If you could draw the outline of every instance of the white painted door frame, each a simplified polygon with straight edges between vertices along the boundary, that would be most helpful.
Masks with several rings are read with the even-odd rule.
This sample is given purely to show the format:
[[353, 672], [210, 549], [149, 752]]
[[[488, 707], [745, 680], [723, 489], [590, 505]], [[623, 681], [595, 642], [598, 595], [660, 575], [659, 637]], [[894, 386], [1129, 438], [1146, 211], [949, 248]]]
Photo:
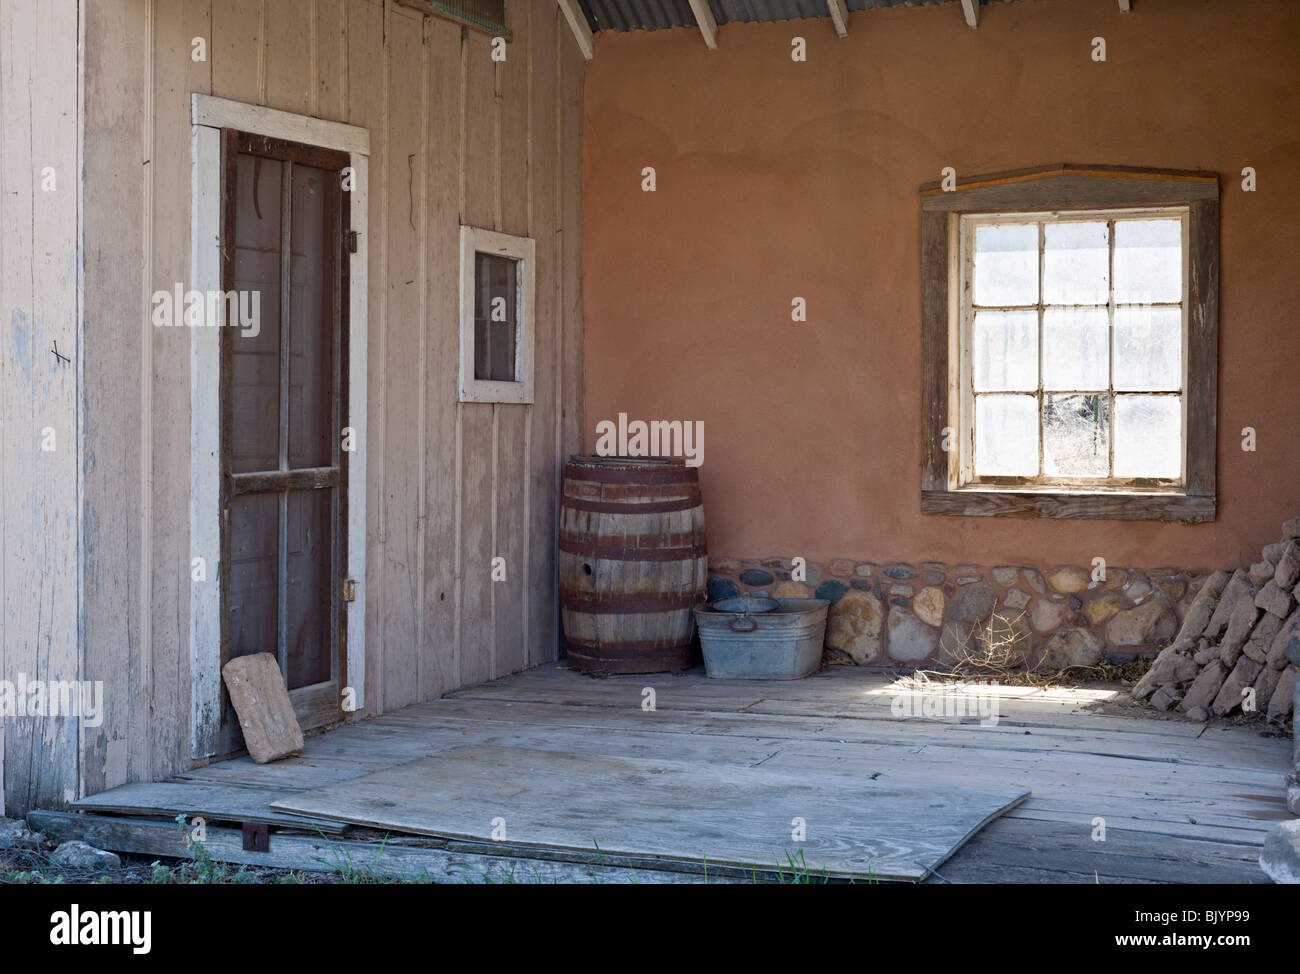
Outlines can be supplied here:
[[[351, 229], [358, 234], [358, 249], [349, 262], [348, 381], [348, 425], [353, 430], [356, 450], [350, 459], [347, 483], [347, 563], [344, 576], [355, 581], [355, 600], [347, 604], [347, 686], [353, 691], [357, 710], [364, 706], [365, 644], [365, 589], [367, 306], [367, 210], [369, 134], [366, 129], [195, 93], [191, 96], [192, 154], [191, 288], [202, 293], [221, 291], [221, 128], [226, 128], [350, 153], [354, 179], [350, 197]], [[191, 480], [190, 513], [191, 558], [204, 558], [206, 581], [190, 582], [191, 754], [194, 758], [210, 757], [217, 752], [221, 715], [220, 636], [221, 632], [220, 555], [221, 524], [220, 443], [220, 333], [218, 327], [192, 327], [191, 332]]]

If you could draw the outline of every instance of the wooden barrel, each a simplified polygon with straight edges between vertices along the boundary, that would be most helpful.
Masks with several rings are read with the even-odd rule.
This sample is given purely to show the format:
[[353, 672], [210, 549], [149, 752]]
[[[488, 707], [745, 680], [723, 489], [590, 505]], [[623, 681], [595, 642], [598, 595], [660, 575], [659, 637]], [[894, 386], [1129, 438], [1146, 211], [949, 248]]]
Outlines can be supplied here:
[[562, 617], [569, 666], [578, 670], [611, 673], [646, 673], [689, 668], [695, 664], [693, 606], [704, 600], [707, 577], [705, 522], [697, 469], [673, 459], [573, 456], [565, 468], [558, 545]]

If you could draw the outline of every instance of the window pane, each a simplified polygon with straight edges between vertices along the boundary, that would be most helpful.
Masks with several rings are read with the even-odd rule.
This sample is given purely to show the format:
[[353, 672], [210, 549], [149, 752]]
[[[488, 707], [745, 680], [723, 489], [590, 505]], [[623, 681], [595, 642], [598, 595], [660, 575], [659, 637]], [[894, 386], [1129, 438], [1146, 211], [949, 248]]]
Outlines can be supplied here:
[[1109, 299], [1109, 275], [1108, 228], [1105, 222], [1048, 224], [1044, 225], [1044, 255], [1043, 280], [1044, 302], [1052, 304], [1106, 304]]
[[475, 253], [475, 378], [499, 381], [516, 381], [517, 304], [518, 260], [491, 254]]
[[1044, 311], [1043, 344], [1043, 377], [1045, 389], [1070, 390], [1103, 390], [1108, 388], [1108, 317], [1106, 309], [1061, 309], [1051, 308]]
[[1035, 476], [1038, 472], [1038, 429], [1036, 397], [1021, 395], [991, 395], [976, 397], [975, 422], [976, 441], [975, 472], [977, 476]]
[[289, 648], [287, 683], [288, 690], [327, 681], [331, 678], [334, 628], [330, 579], [332, 574], [334, 540], [332, 534], [334, 490], [305, 490], [288, 492], [287, 550], [286, 555], [287, 576], [285, 613]]
[[1181, 396], [1117, 396], [1115, 404], [1115, 476], [1177, 478], [1181, 476]]
[[1044, 473], [1049, 476], [1076, 477], [1105, 477], [1109, 472], [1109, 398], [1103, 394], [1045, 395], [1043, 414], [1043, 437]]
[[1036, 304], [1038, 297], [1038, 230], [1035, 224], [1024, 225], [980, 226], [975, 229], [973, 302], [982, 306], [1015, 306]]
[[335, 418], [334, 351], [338, 322], [335, 303], [338, 276], [334, 230], [339, 202], [338, 176], [330, 171], [296, 163], [291, 169], [291, 248], [290, 273], [288, 462], [291, 468], [329, 465], [333, 462]]
[[[232, 409], [233, 417], [230, 433], [230, 462], [233, 473], [279, 469], [282, 203], [283, 163], [241, 153], [236, 156], [236, 214], [233, 245], [234, 287], [250, 312], [257, 311], [256, 326], [232, 331], [231, 352]], [[229, 305], [224, 305], [227, 323], [234, 320]], [[245, 306], [236, 304], [236, 315]]]
[[278, 622], [279, 597], [278, 586], [279, 495], [274, 493], [256, 493], [235, 496], [230, 502], [229, 517], [229, 606], [228, 641], [230, 658], [259, 653], [277, 654], [279, 645]]
[[1181, 221], [1169, 219], [1155, 220], [1120, 220], [1115, 222], [1115, 302], [1122, 303], [1181, 302], [1183, 265]]
[[973, 384], [975, 391], [1036, 390], [1038, 377], [1037, 312], [988, 312], [975, 313], [972, 358]]
[[1129, 307], [1115, 309], [1115, 388], [1126, 390], [1180, 390], [1182, 374], [1182, 312], [1180, 307]]

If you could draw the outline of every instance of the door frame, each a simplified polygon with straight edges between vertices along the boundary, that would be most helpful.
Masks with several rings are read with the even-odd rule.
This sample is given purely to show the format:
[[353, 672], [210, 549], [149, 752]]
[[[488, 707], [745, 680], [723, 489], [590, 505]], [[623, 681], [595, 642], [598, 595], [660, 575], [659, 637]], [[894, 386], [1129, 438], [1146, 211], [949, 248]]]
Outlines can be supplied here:
[[[354, 182], [350, 194], [350, 227], [357, 235], [357, 248], [349, 259], [347, 324], [348, 366], [347, 424], [353, 431], [356, 450], [346, 457], [346, 563], [343, 576], [355, 584], [355, 598], [346, 604], [345, 651], [346, 689], [352, 692], [352, 710], [364, 708], [365, 644], [365, 485], [368, 265], [367, 211], [369, 134], [366, 129], [195, 93], [191, 97], [191, 289], [204, 293], [223, 290], [221, 247], [222, 209], [222, 129], [226, 128], [349, 153]], [[202, 759], [219, 753], [222, 707], [220, 663], [223, 606], [220, 557], [222, 532], [221, 435], [221, 329], [208, 324], [191, 328], [191, 485], [190, 506], [191, 572], [196, 559], [203, 558], [204, 579], [190, 581], [191, 758]]]
[[[283, 303], [292, 291], [292, 177], [282, 177], [275, 199], [281, 208], [280, 288], [270, 300], [280, 308], [279, 440], [281, 472], [235, 473], [232, 469], [235, 428], [234, 353], [237, 340], [231, 327], [217, 328], [222, 346], [222, 468], [224, 472], [221, 563], [222, 621], [222, 667], [230, 658], [230, 618], [235, 606], [231, 599], [232, 504], [237, 496], [247, 493], [265, 494], [268, 476], [280, 485], [269, 493], [279, 497], [278, 580], [277, 619], [282, 625], [287, 619], [289, 497], [286, 487], [330, 489], [338, 495], [331, 513], [329, 599], [329, 679], [288, 690], [290, 701], [304, 731], [339, 722], [342, 687], [347, 685], [345, 650], [347, 609], [342, 595], [346, 573], [346, 524], [349, 457], [337, 439], [332, 447], [333, 463], [288, 471], [291, 420], [286, 383], [291, 374], [292, 312]], [[232, 245], [238, 238], [238, 159], [241, 154], [279, 160], [288, 169], [301, 164], [342, 174], [351, 163], [350, 154], [224, 128], [223, 236], [227, 249], [223, 256], [223, 292], [228, 295], [235, 290], [236, 263]], [[348, 363], [347, 312], [349, 256], [345, 251], [351, 190], [339, 189], [343, 206], [331, 210], [328, 231], [332, 276], [324, 280], [333, 310], [330, 330], [333, 391], [330, 424], [340, 431], [346, 425], [347, 375], [338, 368]], [[217, 753], [226, 755], [244, 747], [232, 707], [225, 707]], [[291, 672], [284, 633], [281, 629], [278, 650], [287, 654], [279, 659], [287, 683]], [[320, 480], [335, 480], [328, 488]]]

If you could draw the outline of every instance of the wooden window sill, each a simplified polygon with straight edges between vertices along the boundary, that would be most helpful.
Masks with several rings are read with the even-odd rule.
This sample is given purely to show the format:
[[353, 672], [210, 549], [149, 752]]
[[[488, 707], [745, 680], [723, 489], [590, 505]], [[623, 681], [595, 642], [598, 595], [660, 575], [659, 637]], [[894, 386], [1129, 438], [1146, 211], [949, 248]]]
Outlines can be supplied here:
[[967, 490], [921, 490], [921, 510], [923, 514], [990, 517], [1007, 516], [1088, 519], [1150, 520], [1198, 523], [1214, 521], [1216, 513], [1216, 497], [1171, 493], [1106, 492], [1102, 493], [1057, 492], [1038, 490]]

